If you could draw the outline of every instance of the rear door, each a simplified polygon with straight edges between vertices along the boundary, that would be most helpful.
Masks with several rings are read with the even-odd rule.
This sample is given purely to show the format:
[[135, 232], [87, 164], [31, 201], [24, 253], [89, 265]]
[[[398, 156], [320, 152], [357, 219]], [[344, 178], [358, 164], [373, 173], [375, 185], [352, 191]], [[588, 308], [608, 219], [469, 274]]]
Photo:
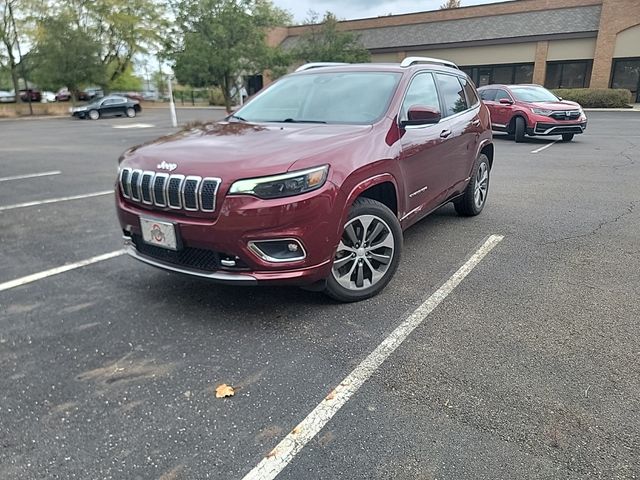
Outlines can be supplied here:
[[[446, 128], [440, 124], [405, 127], [401, 139], [402, 152], [400, 160], [405, 186], [405, 191], [407, 196], [408, 214], [412, 212], [417, 215], [420, 211], [428, 212], [432, 207], [437, 206], [438, 200], [447, 189], [447, 166], [450, 160], [447, 149], [445, 136], [440, 136]], [[441, 111], [441, 106], [433, 73], [424, 71], [414, 76], [406, 92], [399, 117], [400, 121], [406, 120], [409, 107], [416, 105], [430, 107]]]
[[446, 189], [440, 201], [444, 201], [446, 196], [450, 195], [458, 186], [465, 183], [470, 170], [469, 166], [474, 162], [478, 142], [480, 123], [478, 116], [479, 106], [479, 101], [474, 93], [471, 99], [471, 106], [465, 91], [466, 79], [454, 74], [442, 73], [437, 73], [436, 78], [441, 100], [443, 107], [443, 118], [441, 122], [443, 131], [449, 133], [446, 137], [446, 153], [447, 159], [446, 170], [442, 172]]

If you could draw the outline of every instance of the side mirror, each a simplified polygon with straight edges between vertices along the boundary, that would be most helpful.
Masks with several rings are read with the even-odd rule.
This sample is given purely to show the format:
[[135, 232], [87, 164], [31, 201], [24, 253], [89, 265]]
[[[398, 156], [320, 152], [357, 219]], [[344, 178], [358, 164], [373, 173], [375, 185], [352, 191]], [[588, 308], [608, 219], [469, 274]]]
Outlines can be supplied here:
[[499, 103], [503, 105], [513, 105], [514, 102], [511, 99], [503, 98], [499, 100]]
[[557, 97], [559, 101], [563, 101], [563, 98], [561, 97]]
[[415, 126], [437, 124], [442, 118], [439, 110], [435, 108], [426, 106], [414, 105], [409, 108], [407, 115], [408, 119], [401, 122], [401, 127], [410, 126]]

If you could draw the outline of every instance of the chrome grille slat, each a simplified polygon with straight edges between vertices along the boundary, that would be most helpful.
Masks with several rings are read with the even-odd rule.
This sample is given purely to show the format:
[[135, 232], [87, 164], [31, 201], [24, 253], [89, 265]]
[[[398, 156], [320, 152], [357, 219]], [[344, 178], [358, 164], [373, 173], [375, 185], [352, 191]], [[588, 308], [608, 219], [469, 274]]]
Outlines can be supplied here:
[[118, 183], [123, 197], [132, 201], [161, 208], [168, 208], [175, 210], [214, 212], [216, 208], [216, 199], [221, 179], [213, 177], [187, 176], [180, 174], [171, 174], [162, 172], [146, 171], [140, 169], [122, 168], [119, 174]]
[[184, 175], [171, 175], [167, 183], [166, 190], [167, 205], [172, 209], [182, 209], [182, 190], [185, 178]]
[[129, 168], [125, 168], [121, 170], [120, 175], [119, 181], [122, 194], [124, 198], [130, 198], [130, 182], [129, 184], [130, 179], [131, 169]]
[[165, 187], [169, 177], [169, 174], [163, 173], [156, 173], [154, 179], [152, 191], [153, 195], [153, 201], [156, 206], [161, 207], [167, 207], [167, 202], [165, 192]]
[[129, 182], [131, 199], [135, 201], [141, 201], [140, 194], [140, 183], [142, 171], [137, 169], [132, 171]]
[[149, 205], [153, 204], [152, 192], [152, 188], [155, 172], [149, 171], [144, 171], [141, 177], [140, 184], [140, 196], [143, 203]]
[[181, 188], [183, 207], [184, 209], [190, 211], [198, 211], [198, 188], [202, 177], [194, 176], [187, 176], [184, 182], [182, 190]]
[[199, 191], [200, 210], [207, 212], [213, 212], [216, 207], [216, 202], [217, 192], [222, 179], [219, 178], [207, 177], [202, 180]]

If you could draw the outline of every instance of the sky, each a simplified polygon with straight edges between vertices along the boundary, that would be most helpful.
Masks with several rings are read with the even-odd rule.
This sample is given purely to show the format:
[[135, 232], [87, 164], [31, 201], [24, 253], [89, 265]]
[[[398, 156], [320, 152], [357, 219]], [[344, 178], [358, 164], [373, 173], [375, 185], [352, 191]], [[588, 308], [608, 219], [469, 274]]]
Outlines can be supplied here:
[[[309, 17], [308, 12], [312, 10], [322, 15], [327, 11], [332, 11], [339, 19], [350, 19], [383, 16], [390, 14], [398, 14], [439, 9], [444, 0], [271, 0], [275, 5], [288, 11], [293, 15], [295, 24], [302, 23]], [[462, 0], [462, 6], [467, 6], [491, 3], [505, 0]]]

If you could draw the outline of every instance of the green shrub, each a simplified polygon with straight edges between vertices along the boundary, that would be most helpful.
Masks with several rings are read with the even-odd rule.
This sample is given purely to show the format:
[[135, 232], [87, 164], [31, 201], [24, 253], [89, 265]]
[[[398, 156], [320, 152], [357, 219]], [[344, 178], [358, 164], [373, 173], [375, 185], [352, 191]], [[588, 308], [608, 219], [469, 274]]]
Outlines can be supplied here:
[[566, 100], [575, 101], [585, 108], [630, 108], [632, 97], [631, 92], [626, 89], [610, 89], [583, 88], [579, 89], [558, 89], [552, 90], [556, 95]]

